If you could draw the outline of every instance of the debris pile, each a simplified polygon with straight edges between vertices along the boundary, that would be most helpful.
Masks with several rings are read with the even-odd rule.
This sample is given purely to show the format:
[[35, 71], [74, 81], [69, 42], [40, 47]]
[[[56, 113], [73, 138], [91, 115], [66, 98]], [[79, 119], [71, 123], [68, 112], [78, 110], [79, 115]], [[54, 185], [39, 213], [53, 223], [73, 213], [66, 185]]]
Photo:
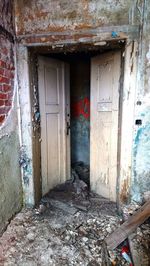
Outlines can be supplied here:
[[[3, 235], [0, 239], [0, 266], [15, 265], [21, 266], [48, 265], [54, 266], [61, 265], [81, 265], [85, 266], [112, 265], [129, 265], [122, 256], [120, 249], [116, 249], [109, 257], [104, 247], [104, 239], [120, 224], [120, 218], [116, 212], [116, 205], [113, 203], [91, 192], [83, 192], [79, 194], [76, 193], [76, 186], [73, 184], [78, 180], [72, 180], [50, 191], [41, 201], [40, 206], [36, 209], [25, 209], [14, 218]], [[109, 260], [109, 264], [105, 263]]]
[[[130, 241], [131, 244], [130, 244], [133, 256], [134, 262], [135, 260], [135, 265], [140, 266], [138, 265], [144, 266], [149, 266], [150, 264], [150, 220], [148, 221], [147, 221], [139, 227], [137, 229], [135, 233], [131, 236]], [[138, 262], [138, 264], [136, 262], [137, 260]]]
[[79, 177], [81, 181], [82, 179], [88, 186], [89, 188], [90, 184], [90, 176], [89, 165], [86, 165], [84, 162], [80, 161], [78, 162], [76, 162], [72, 164], [72, 170], [74, 170]]
[[[148, 219], [138, 227], [136, 229], [130, 236], [129, 239], [132, 256], [134, 261], [134, 265], [141, 266], [149, 266], [150, 264], [150, 218]], [[133, 202], [132, 204], [128, 205], [123, 207], [123, 212], [125, 220], [126, 220], [136, 211], [140, 210], [140, 207], [142, 207], [138, 204]], [[149, 196], [148, 198], [145, 200], [149, 200]]]

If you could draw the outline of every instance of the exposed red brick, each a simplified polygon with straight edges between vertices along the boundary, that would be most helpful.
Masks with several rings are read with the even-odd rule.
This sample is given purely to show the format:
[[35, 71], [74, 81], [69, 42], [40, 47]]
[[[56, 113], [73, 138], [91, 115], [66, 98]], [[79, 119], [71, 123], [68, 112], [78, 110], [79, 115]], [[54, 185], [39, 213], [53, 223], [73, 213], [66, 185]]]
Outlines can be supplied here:
[[14, 65], [13, 63], [9, 63], [11, 64], [7, 64], [7, 68], [10, 70], [15, 70]]
[[11, 74], [11, 78], [14, 78], [14, 71], [12, 71]]
[[6, 69], [4, 71], [4, 76], [8, 78], [9, 79], [11, 79], [12, 75], [11, 76], [11, 71]]
[[10, 106], [11, 108], [12, 102], [11, 100], [6, 100], [5, 102], [5, 106]]
[[8, 94], [0, 93], [0, 99], [3, 100], [7, 100], [8, 98]]
[[0, 100], [0, 106], [4, 106], [5, 102], [4, 100]]
[[10, 80], [7, 78], [3, 76], [0, 76], [0, 82], [3, 83], [9, 84]]
[[4, 69], [2, 68], [0, 68], [0, 75], [3, 76], [4, 74]]
[[0, 125], [5, 120], [12, 105], [13, 94], [14, 84], [14, 69], [15, 71], [14, 64], [14, 50], [13, 52], [14, 47], [13, 43], [9, 42], [9, 40], [3, 36], [3, 37], [0, 35], [0, 60]]
[[7, 98], [8, 100], [12, 99], [13, 95], [13, 91], [9, 92], [8, 91]]
[[7, 92], [11, 90], [11, 86], [6, 84], [3, 85], [1, 90], [4, 92]]
[[8, 50], [5, 46], [2, 50], [2, 53], [6, 55], [8, 54]]
[[2, 60], [0, 60], [0, 67], [5, 68], [6, 67], [6, 63]]
[[4, 120], [5, 119], [5, 115], [0, 115], [0, 122], [1, 124]]

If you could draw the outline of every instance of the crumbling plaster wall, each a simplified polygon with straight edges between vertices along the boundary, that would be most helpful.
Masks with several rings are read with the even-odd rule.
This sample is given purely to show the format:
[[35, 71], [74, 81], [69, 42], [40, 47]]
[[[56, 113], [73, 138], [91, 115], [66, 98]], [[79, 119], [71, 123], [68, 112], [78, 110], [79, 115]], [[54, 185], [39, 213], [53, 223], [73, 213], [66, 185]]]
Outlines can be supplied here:
[[71, 1], [65, 0], [37, 0], [39, 1], [34, 0], [30, 1], [31, 0], [18, 0], [16, 6], [16, 15], [17, 35], [27, 34], [40, 33], [54, 32], [68, 30], [79, 30], [93, 28], [102, 26], [123, 25], [128, 24], [130, 18], [132, 23], [136, 23], [135, 17], [132, 13], [135, 11], [134, 6], [134, 2], [136, 5], [136, 1], [132, 1], [132, 6], [130, 0], [100, 0], [87, 0], [81, 1], [75, 0]]
[[[66, 44], [81, 44], [101, 42], [105, 40], [110, 41], [124, 39], [126, 42], [125, 53], [123, 54], [125, 63], [124, 70], [124, 75], [122, 97], [122, 124], [119, 130], [121, 137], [120, 172], [118, 172], [119, 178], [117, 189], [119, 197], [122, 202], [126, 202], [131, 198], [137, 200], [141, 200], [142, 195], [145, 190], [149, 190], [149, 168], [147, 158], [149, 158], [149, 141], [148, 132], [150, 111], [149, 110], [149, 63], [150, 65], [149, 38], [147, 33], [149, 29], [148, 21], [149, 17], [149, 0], [136, 0], [132, 1], [118, 0], [120, 1], [112, 0], [103, 1], [93, 0], [87, 0], [81, 1], [75, 0], [71, 1], [65, 0], [16, 0], [15, 10], [16, 12], [16, 30], [18, 41], [20, 44], [19, 52], [24, 46], [24, 54], [27, 54], [27, 46], [38, 46], [49, 45], [53, 48], [58, 47], [65, 47]], [[141, 119], [142, 116], [142, 125], [135, 125], [135, 119]], [[26, 120], [26, 124], [31, 124], [31, 118], [28, 116]], [[32, 162], [32, 152], [30, 148], [29, 156]], [[26, 89], [23, 83], [24, 92]], [[28, 111], [31, 106], [28, 105]], [[28, 61], [26, 56], [26, 62]]]
[[132, 189], [131, 191], [132, 199], [136, 201], [142, 201], [143, 196], [144, 192], [150, 191], [150, 131], [150, 1], [146, 0], [143, 12], [141, 27], [141, 32], [140, 43], [138, 64], [137, 83], [136, 97], [135, 106], [135, 125], [134, 129], [133, 150], [133, 158]]
[[20, 210], [22, 203], [22, 191], [20, 170], [19, 163], [19, 141], [18, 128], [17, 109], [16, 84], [15, 61], [15, 52], [14, 33], [12, 13], [13, 8], [12, 1], [7, 0], [5, 1], [0, 1], [0, 233], [6, 225], [9, 220], [14, 214]]

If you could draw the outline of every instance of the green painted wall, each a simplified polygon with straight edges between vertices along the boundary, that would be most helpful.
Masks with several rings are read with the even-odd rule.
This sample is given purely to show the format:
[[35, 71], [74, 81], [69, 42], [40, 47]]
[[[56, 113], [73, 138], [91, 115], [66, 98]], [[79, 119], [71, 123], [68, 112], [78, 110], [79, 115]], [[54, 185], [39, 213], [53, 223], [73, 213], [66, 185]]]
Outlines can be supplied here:
[[0, 232], [1, 232], [3, 228], [4, 228], [8, 221], [14, 214], [20, 210], [22, 203], [22, 196], [21, 181], [20, 177], [19, 160], [19, 148], [18, 135], [16, 131], [15, 131], [5, 136], [0, 139]]

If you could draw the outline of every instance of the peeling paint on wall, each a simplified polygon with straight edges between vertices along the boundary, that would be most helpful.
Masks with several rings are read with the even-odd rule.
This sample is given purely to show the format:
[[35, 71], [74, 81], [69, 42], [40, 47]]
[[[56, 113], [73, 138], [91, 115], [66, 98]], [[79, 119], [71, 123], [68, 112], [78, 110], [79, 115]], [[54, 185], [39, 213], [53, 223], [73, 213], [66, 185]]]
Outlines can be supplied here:
[[[61, 48], [65, 52], [65, 45], [72, 44], [77, 44], [81, 45], [90, 44], [94, 45], [105, 41], [106, 45], [113, 43], [114, 39], [119, 41], [126, 40], [125, 57], [124, 87], [123, 89], [122, 128], [121, 136], [122, 138], [122, 148], [120, 168], [120, 197], [122, 202], [127, 202], [131, 195], [139, 201], [144, 190], [149, 188], [148, 174], [149, 170], [147, 163], [149, 141], [147, 136], [149, 129], [149, 106], [144, 102], [149, 92], [150, 82], [150, 52], [149, 47], [150, 41], [147, 33], [148, 27], [144, 25], [148, 23], [149, 14], [148, 9], [149, 5], [148, 1], [140, 1], [110, 0], [104, 1], [92, 0], [88, 1], [48, 0], [33, 0], [31, 6], [31, 1], [18, 0], [16, 3], [16, 29], [19, 42], [25, 45], [34, 46], [47, 45], [51, 44], [51, 48], [55, 50]], [[22, 100], [22, 104], [24, 123], [23, 134], [25, 143], [29, 153], [28, 157], [32, 160], [31, 143], [27, 143], [31, 133], [30, 130], [31, 124], [29, 112], [30, 108], [28, 99], [27, 103]], [[86, 128], [80, 127], [84, 119], [83, 110], [81, 112], [81, 102], [76, 109], [76, 119], [80, 109], [80, 114], [77, 126], [80, 132]], [[34, 111], [33, 124], [33, 128], [37, 127], [40, 119], [38, 110], [35, 105]], [[23, 89], [23, 97], [29, 89], [28, 84], [24, 84], [22, 80], [21, 86]], [[137, 102], [142, 102], [141, 107], [142, 109], [134, 107], [135, 95], [136, 90]], [[24, 68], [20, 72], [28, 81], [27, 68], [24, 76]], [[31, 197], [32, 183], [28, 192]], [[24, 59], [22, 57], [20, 67], [21, 68]], [[134, 126], [134, 114], [137, 125]], [[132, 145], [133, 147], [133, 158], [131, 157]], [[142, 125], [138, 124], [142, 119]], [[28, 127], [28, 133], [24, 132]], [[140, 157], [141, 153], [143, 157], [142, 161]], [[137, 56], [139, 60], [137, 65]], [[134, 43], [130, 42], [134, 39]], [[83, 99], [76, 99], [78, 101]], [[32, 172], [30, 177], [32, 179]]]
[[[21, 154], [20, 161], [22, 165], [22, 183], [24, 194], [24, 204], [28, 205], [29, 206], [33, 206], [35, 202], [34, 195], [33, 174], [32, 153], [32, 118], [31, 105], [30, 82], [29, 69], [28, 50], [24, 47], [20, 47], [19, 45], [17, 52], [17, 56], [18, 78], [19, 100], [21, 119], [21, 126], [20, 124], [21, 129], [20, 144], [22, 151], [21, 149]], [[21, 78], [24, 77], [23, 79]]]
[[135, 109], [135, 120], [133, 142], [133, 160], [132, 165], [133, 169], [131, 187], [131, 192], [132, 200], [139, 202], [142, 202], [144, 194], [150, 190], [150, 163], [149, 165], [150, 157], [150, 138], [149, 134], [150, 130], [150, 37], [149, 39], [150, 33], [150, 21], [149, 23], [150, 1], [143, 1], [143, 6], [144, 8], [142, 12], [141, 29], [141, 36], [139, 54], [139, 63], [137, 79], [137, 87]]
[[17, 34], [26, 34], [34, 32], [38, 33], [45, 32], [60, 32], [69, 29], [73, 30], [78, 29], [87, 29], [107, 25], [124, 25], [129, 23], [129, 10], [131, 6], [131, 1], [127, 0], [127, 1], [122, 0], [118, 1], [114, 0], [115, 1], [106, 1], [102, 0], [102, 1], [97, 0], [83, 1], [74, 0], [70, 2], [66, 0], [50, 0], [46, 1], [40, 0], [32, 0], [32, 6], [30, 1], [22, 1], [18, 0], [16, 3], [16, 22]]
[[143, 193], [147, 191], [149, 189], [150, 191], [150, 138], [149, 134], [150, 130], [150, 95], [147, 95], [146, 97], [142, 99], [142, 104], [138, 116], [138, 121], [141, 121], [141, 125], [136, 125], [137, 128], [135, 134], [133, 150], [133, 172], [132, 191], [132, 199], [139, 202], [142, 201]]
[[33, 87], [33, 106], [32, 110], [33, 108], [32, 113], [33, 113], [32, 118], [32, 124], [33, 132], [38, 131], [39, 133], [40, 127], [40, 116], [39, 103], [39, 99], [37, 87], [34, 84]]
[[14, 31], [13, 13], [13, 1], [11, 0], [3, 0], [1, 1], [0, 2], [0, 26], [1, 26], [7, 30], [9, 32], [13, 33]]
[[22, 193], [21, 178], [19, 164], [19, 142], [17, 109], [16, 84], [15, 57], [15, 50], [13, 20], [13, 0], [4, 0], [0, 2], [0, 233], [4, 229], [8, 222], [14, 214], [20, 210], [22, 206]]
[[147, 61], [148, 61], [147, 64], [148, 65], [150, 66], [150, 44], [149, 46], [149, 50], [146, 55]]
[[30, 161], [31, 161], [29, 157], [28, 159], [28, 157], [25, 150], [25, 146], [22, 146], [20, 149], [20, 154], [19, 163], [23, 170], [23, 176], [24, 184], [28, 186], [29, 184], [29, 178], [31, 174], [31, 172]]

